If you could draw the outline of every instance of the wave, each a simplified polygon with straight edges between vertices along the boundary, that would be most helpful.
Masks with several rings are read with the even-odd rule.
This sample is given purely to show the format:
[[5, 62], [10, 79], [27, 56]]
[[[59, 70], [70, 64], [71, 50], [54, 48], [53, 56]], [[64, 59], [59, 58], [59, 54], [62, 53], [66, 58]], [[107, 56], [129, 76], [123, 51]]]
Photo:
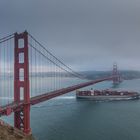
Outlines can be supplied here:
[[55, 99], [74, 99], [76, 97], [74, 96], [61, 96], [54, 98]]

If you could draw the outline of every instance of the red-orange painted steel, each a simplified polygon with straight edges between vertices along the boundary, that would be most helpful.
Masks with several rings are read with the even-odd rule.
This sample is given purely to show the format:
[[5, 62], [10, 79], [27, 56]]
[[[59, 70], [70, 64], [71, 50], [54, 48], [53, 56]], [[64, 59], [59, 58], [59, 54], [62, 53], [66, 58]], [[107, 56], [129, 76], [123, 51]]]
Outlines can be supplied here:
[[[29, 70], [28, 53], [28, 34], [25, 30], [25, 32], [20, 34], [15, 33], [15, 52], [14, 57], [15, 55], [14, 72], [14, 101], [17, 105], [18, 106], [20, 104], [21, 100], [21, 92], [22, 92], [21, 88], [23, 88], [24, 99], [24, 103], [23, 104], [21, 108], [20, 106], [20, 110], [16, 110], [14, 113], [14, 124], [16, 128], [21, 129], [27, 134], [29, 134], [31, 132], [30, 125], [30, 101], [29, 84]], [[22, 68], [24, 75], [24, 79], [25, 80], [21, 81], [20, 76], [20, 71]], [[19, 62], [20, 53], [23, 53], [23, 62]], [[19, 44], [19, 40], [23, 40], [24, 43], [22, 45], [24, 46], [19, 46], [22, 44]]]

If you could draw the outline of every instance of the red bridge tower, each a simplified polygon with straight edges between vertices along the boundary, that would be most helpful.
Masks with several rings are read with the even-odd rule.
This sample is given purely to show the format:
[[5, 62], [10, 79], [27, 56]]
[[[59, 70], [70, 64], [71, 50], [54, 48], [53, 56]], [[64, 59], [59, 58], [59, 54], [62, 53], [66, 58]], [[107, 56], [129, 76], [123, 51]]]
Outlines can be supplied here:
[[[30, 124], [30, 98], [29, 81], [29, 70], [28, 53], [28, 34], [25, 30], [25, 32], [20, 34], [16, 33], [15, 34], [14, 39], [15, 43], [14, 58], [15, 56], [14, 68], [14, 100], [18, 105], [21, 101], [22, 95], [23, 95], [24, 104], [22, 108], [20, 108], [15, 112], [14, 113], [14, 126], [19, 129], [23, 130], [26, 134], [30, 134], [31, 133]], [[23, 75], [23, 79], [19, 78], [22, 76], [20, 75]], [[23, 44], [20, 43], [22, 40]], [[21, 61], [22, 59], [22, 63]]]

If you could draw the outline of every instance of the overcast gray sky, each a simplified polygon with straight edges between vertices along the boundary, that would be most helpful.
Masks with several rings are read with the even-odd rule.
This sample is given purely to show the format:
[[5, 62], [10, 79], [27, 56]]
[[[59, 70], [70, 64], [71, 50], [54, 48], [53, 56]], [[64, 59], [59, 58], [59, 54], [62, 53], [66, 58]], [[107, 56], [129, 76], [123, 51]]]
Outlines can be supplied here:
[[140, 0], [0, 0], [0, 38], [3, 36], [16, 31], [21, 32], [26, 29], [32, 34], [41, 42], [45, 45], [47, 44], [47, 48], [63, 61], [74, 69], [83, 71], [86, 70], [107, 70], [111, 69], [114, 62], [117, 62], [121, 70], [122, 69], [127, 69], [140, 70]]

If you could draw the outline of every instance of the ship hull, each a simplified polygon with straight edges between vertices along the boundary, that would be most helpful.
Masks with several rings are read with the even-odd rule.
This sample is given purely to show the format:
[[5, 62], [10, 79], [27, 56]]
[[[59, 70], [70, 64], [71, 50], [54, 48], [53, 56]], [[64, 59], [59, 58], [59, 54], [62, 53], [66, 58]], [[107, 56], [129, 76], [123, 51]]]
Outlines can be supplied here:
[[139, 98], [138, 94], [137, 96], [81, 96], [77, 95], [77, 97], [76, 95], [77, 99], [88, 99], [98, 101], [111, 100], [117, 100], [115, 101], [120, 100], [130, 100], [139, 99]]
[[139, 93], [131, 91], [121, 91], [105, 90], [90, 90], [86, 91], [76, 91], [76, 95], [77, 99], [88, 99], [100, 101], [107, 100], [130, 100], [139, 99], [140, 95]]

